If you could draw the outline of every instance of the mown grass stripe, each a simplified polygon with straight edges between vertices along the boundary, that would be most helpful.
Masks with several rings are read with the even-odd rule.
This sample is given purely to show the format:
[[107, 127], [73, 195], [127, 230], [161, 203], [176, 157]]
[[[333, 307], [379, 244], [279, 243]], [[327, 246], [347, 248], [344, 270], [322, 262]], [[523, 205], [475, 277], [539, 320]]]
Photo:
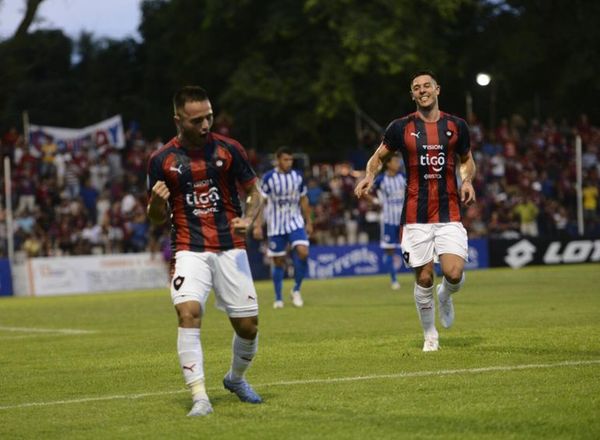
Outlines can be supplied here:
[[[461, 369], [407, 372], [391, 374], [314, 379], [273, 382], [273, 383], [256, 384], [252, 385], [256, 388], [279, 386], [307, 385], [312, 384], [328, 384], [346, 382], [375, 380], [380, 379], [395, 379], [415, 377], [456, 375], [465, 374], [476, 374], [492, 372], [500, 372], [552, 368], [594, 365], [600, 364], [600, 359], [587, 360], [565, 361], [555, 363], [496, 366]], [[129, 399], [133, 400], [142, 398], [176, 394], [186, 392], [186, 388], [181, 390], [106, 396], [90, 397], [75, 399], [40, 402], [33, 402], [10, 405], [0, 406], [0, 410], [6, 410], [33, 407], [39, 407], [105, 401], [112, 400]], [[209, 391], [217, 389], [213, 387]]]

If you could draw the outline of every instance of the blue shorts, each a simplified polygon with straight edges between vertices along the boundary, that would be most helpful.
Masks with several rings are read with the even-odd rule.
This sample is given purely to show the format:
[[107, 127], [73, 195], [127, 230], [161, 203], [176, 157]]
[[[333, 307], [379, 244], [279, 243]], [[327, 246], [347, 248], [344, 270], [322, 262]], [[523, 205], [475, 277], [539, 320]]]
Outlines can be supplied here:
[[300, 228], [286, 234], [276, 235], [268, 237], [269, 244], [267, 254], [270, 257], [285, 255], [287, 251], [286, 248], [288, 243], [290, 243], [292, 248], [299, 245], [309, 246], [309, 242], [308, 237], [304, 228]]
[[381, 226], [380, 247], [383, 249], [391, 249], [400, 248], [400, 225], [382, 223]]

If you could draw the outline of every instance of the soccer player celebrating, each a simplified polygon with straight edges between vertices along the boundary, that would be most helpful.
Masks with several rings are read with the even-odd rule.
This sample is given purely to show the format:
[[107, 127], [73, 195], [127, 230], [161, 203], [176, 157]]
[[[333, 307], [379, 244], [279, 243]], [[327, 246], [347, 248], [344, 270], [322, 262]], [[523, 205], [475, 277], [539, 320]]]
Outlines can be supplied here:
[[400, 172], [401, 164], [400, 157], [395, 154], [389, 158], [385, 165], [385, 172], [378, 174], [374, 181], [373, 187], [377, 195], [377, 201], [382, 205], [382, 213], [380, 225], [380, 246], [384, 252], [383, 262], [385, 267], [390, 275], [391, 281], [391, 287], [394, 291], [400, 289], [400, 284], [397, 280], [396, 270], [394, 264], [394, 256], [396, 253], [396, 249], [400, 247], [400, 231], [401, 219], [406, 183], [405, 177]]
[[[438, 332], [435, 326], [435, 307], [433, 297], [434, 259], [439, 259], [443, 276], [442, 282], [437, 285], [440, 319], [443, 326], [447, 328], [452, 325], [454, 318], [452, 295], [460, 289], [464, 281], [464, 266], [468, 253], [467, 233], [461, 222], [460, 205], [469, 205], [476, 201], [472, 181], [477, 170], [470, 150], [469, 131], [466, 121], [439, 110], [438, 99], [440, 88], [434, 74], [428, 71], [420, 71], [412, 77], [410, 85], [411, 98], [416, 104], [416, 112], [391, 122], [385, 132], [381, 143], [367, 163], [366, 175], [355, 187], [355, 195], [359, 198], [369, 192], [383, 161], [397, 150], [402, 154], [407, 174], [407, 188], [402, 217], [403, 230], [401, 244], [405, 264], [415, 269], [414, 297], [424, 333], [423, 351], [435, 351], [439, 349]], [[456, 177], [457, 162], [461, 181], [460, 189]]]
[[[292, 304], [297, 307], [303, 307], [303, 301], [300, 291], [302, 282], [306, 275], [309, 244], [308, 236], [312, 233], [312, 224], [306, 186], [302, 174], [293, 169], [293, 155], [290, 149], [286, 147], [281, 147], [276, 152], [276, 167], [262, 176], [261, 191], [267, 202], [264, 215], [267, 221], [268, 250], [267, 255], [273, 259], [272, 276], [274, 285], [275, 297], [274, 308], [283, 308], [284, 304], [282, 294], [282, 289], [287, 251], [288, 242], [291, 246], [294, 268], [294, 285], [291, 292]], [[253, 234], [256, 239], [262, 240], [262, 218], [259, 214], [260, 221], [255, 222]]]
[[[171, 296], [179, 321], [177, 348], [184, 379], [192, 394], [193, 406], [187, 416], [204, 416], [214, 411], [206, 393], [200, 332], [203, 313], [210, 290], [214, 289], [217, 305], [227, 313], [234, 330], [232, 364], [223, 381], [224, 387], [238, 396], [242, 402], [261, 403], [262, 399], [245, 380], [245, 373], [257, 352], [258, 312], [257, 297], [245, 248], [245, 236], [261, 206], [262, 201], [257, 183], [257, 176], [249, 164], [245, 150], [236, 140], [210, 132], [213, 120], [213, 113], [210, 101], [205, 91], [198, 86], [186, 86], [176, 92], [173, 99], [174, 121], [179, 134], [150, 156], [148, 167], [149, 200], [148, 215], [153, 224], [162, 224], [170, 216], [175, 254], [172, 269]], [[243, 216], [236, 184], [241, 185], [248, 194]]]

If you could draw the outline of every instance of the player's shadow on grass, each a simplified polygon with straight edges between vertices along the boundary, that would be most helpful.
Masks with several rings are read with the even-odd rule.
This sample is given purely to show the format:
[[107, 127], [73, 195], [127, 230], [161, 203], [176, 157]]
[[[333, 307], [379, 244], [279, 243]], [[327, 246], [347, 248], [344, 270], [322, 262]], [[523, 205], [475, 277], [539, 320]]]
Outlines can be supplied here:
[[[440, 347], [443, 348], [447, 347], [458, 348], [463, 348], [476, 346], [481, 344], [484, 340], [484, 338], [480, 336], [448, 336], [442, 335], [440, 338]], [[413, 346], [421, 348], [423, 344], [422, 340], [417, 340]]]
[[[214, 409], [220, 406], [225, 406], [233, 404], [238, 405], [243, 405], [249, 407], [257, 407], [261, 405], [258, 405], [242, 402], [234, 395], [225, 390], [224, 389], [223, 392], [219, 391], [214, 391], [210, 393], [209, 398]], [[182, 412], [188, 413], [192, 406], [192, 402], [190, 397], [188, 395], [184, 396], [176, 396], [171, 399], [171, 405], [181, 408]], [[259, 392], [262, 398], [264, 403], [268, 403], [269, 399], [274, 395], [271, 393]]]

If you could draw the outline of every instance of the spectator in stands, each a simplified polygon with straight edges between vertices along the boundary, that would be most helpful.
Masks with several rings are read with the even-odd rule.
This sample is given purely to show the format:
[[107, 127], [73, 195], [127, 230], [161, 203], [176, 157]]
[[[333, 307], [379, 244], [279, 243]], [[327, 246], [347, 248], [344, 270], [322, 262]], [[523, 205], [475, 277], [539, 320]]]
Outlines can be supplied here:
[[598, 213], [599, 185], [597, 181], [595, 182], [591, 179], [588, 178], [584, 183], [582, 191], [583, 195], [583, 203], [584, 219], [587, 225], [591, 226], [591, 224], [596, 222]]
[[18, 130], [14, 125], [7, 130], [2, 137], [2, 144], [6, 147], [10, 149], [15, 147], [18, 143], [19, 139], [23, 140]]
[[132, 216], [132, 220], [126, 223], [127, 235], [128, 239], [124, 250], [127, 252], [143, 252], [147, 249], [148, 241], [149, 224], [146, 220], [146, 216], [142, 209], [136, 209]]
[[53, 142], [51, 138], [45, 137], [43, 142], [41, 146], [41, 154], [40, 175], [43, 177], [48, 177], [54, 174], [55, 170], [54, 160], [58, 150], [57, 145]]
[[101, 154], [95, 159], [91, 161], [89, 171], [90, 178], [91, 180], [91, 184], [96, 190], [101, 191], [105, 188], [110, 178], [110, 168], [107, 161], [106, 155]]
[[[592, 125], [587, 115], [583, 114], [571, 121], [549, 117], [541, 122], [534, 118], [524, 125], [523, 118], [513, 115], [497, 127], [501, 138], [478, 123], [471, 124], [473, 152], [482, 173], [474, 183], [476, 192], [481, 195], [478, 206], [464, 212], [464, 221], [471, 237], [484, 234], [500, 237], [514, 237], [520, 229], [519, 218], [511, 216], [517, 194], [531, 192], [532, 201], [539, 211], [537, 216], [538, 236], [577, 236], [577, 195], [575, 184], [574, 135], [581, 134], [583, 142], [583, 164], [586, 181], [585, 206], [593, 206], [594, 190], [600, 190], [598, 175], [600, 171], [600, 130]], [[112, 245], [95, 247], [106, 252], [121, 251], [123, 247], [117, 244], [120, 233], [104, 219], [112, 204], [122, 204], [127, 190], [139, 205], [144, 182], [137, 173], [129, 173], [130, 160], [139, 169], [141, 156], [144, 170], [147, 157], [163, 143], [159, 138], [147, 142], [137, 124], [133, 124], [126, 149], [122, 150], [111, 146], [90, 144], [73, 151], [67, 147], [55, 150], [44, 141], [38, 148], [30, 148], [15, 127], [0, 131], [2, 155], [12, 159], [13, 195], [12, 204], [16, 221], [20, 216], [16, 212], [33, 211], [43, 255], [58, 254], [68, 247], [59, 231], [64, 216], [69, 217], [69, 226], [79, 237], [74, 243], [81, 241], [82, 231], [73, 230], [72, 215], [68, 213], [71, 200], [80, 196], [80, 189], [74, 194], [67, 194], [66, 169], [73, 160], [80, 169], [76, 174], [79, 181], [73, 185], [85, 189], [87, 176], [98, 193], [95, 210], [85, 201], [84, 222], [78, 222], [84, 230], [88, 220], [101, 226], [106, 236], [112, 231]], [[352, 242], [356, 239], [351, 226], [356, 222], [363, 241], [378, 241], [379, 235], [377, 222], [372, 222], [370, 204], [365, 201], [347, 200], [345, 182], [355, 178], [353, 168], [344, 164], [316, 163], [307, 169], [308, 197], [313, 209], [315, 232], [312, 238], [315, 244]], [[592, 234], [600, 228], [598, 209], [585, 209], [585, 234]], [[25, 237], [17, 233], [17, 251], [22, 249]], [[67, 252], [84, 252], [85, 245], [75, 245]], [[256, 159], [250, 159], [259, 171], [260, 155], [256, 151]], [[1, 255], [7, 255], [6, 244], [0, 240]], [[132, 197], [126, 196], [125, 205], [132, 203]], [[136, 141], [141, 148], [134, 153]], [[61, 203], [61, 195], [68, 197]]]
[[95, 221], [97, 214], [96, 208], [99, 195], [98, 190], [91, 184], [91, 180], [89, 176], [84, 178], [84, 184], [81, 186], [79, 195], [81, 198], [87, 212], [88, 219]]
[[515, 219], [519, 221], [520, 229], [521, 234], [525, 236], [536, 237], [538, 236], [538, 231], [537, 218], [539, 211], [538, 207], [533, 202], [530, 196], [525, 196], [518, 199], [517, 203], [512, 210]]
[[36, 257], [41, 256], [42, 250], [42, 243], [38, 236], [36, 232], [32, 232], [27, 234], [23, 243], [23, 249], [26, 253], [28, 257]]
[[314, 177], [310, 177], [307, 182], [307, 196], [310, 206], [314, 207], [320, 203], [321, 203], [321, 198], [323, 194], [323, 190], [319, 184], [318, 180]]

